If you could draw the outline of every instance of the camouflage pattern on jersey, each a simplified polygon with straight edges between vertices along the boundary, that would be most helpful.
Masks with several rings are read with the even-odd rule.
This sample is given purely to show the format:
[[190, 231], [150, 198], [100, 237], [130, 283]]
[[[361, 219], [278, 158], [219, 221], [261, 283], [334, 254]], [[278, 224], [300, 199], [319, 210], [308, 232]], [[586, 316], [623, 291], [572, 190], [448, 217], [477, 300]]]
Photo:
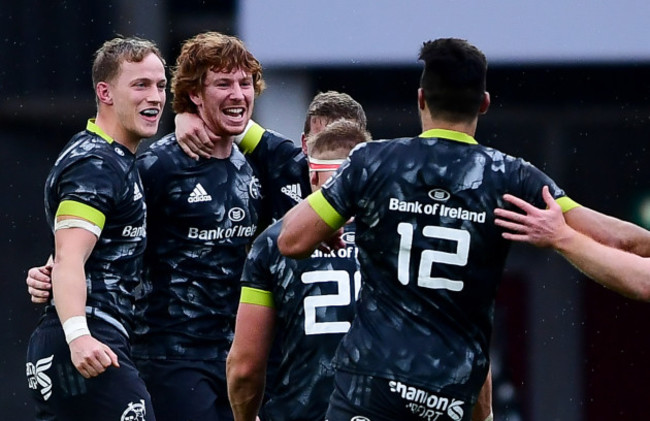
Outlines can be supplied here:
[[75, 135], [61, 153], [47, 178], [45, 188], [45, 207], [47, 222], [53, 230], [57, 209], [62, 201], [70, 201], [84, 204], [102, 213], [106, 218], [102, 232], [85, 266], [87, 289], [87, 305], [103, 310], [121, 322], [128, 329], [132, 329], [133, 317], [134, 292], [140, 284], [142, 272], [142, 259], [146, 243], [146, 207], [142, 194], [142, 186], [135, 164], [136, 156], [126, 148], [109, 137], [90, 120], [86, 130]]
[[144, 286], [142, 299], [137, 302], [137, 337], [134, 343], [134, 356], [141, 358], [213, 359], [225, 359], [234, 334], [234, 321], [240, 293], [240, 276], [246, 256], [246, 246], [251, 242], [257, 228], [261, 193], [259, 183], [243, 155], [235, 145], [229, 158], [193, 160], [183, 153], [172, 134], [152, 144], [138, 159], [138, 166], [142, 176], [149, 213], [148, 219], [149, 237], [145, 260]]
[[340, 340], [349, 327], [354, 315], [354, 303], [359, 290], [360, 282], [354, 242], [354, 225], [348, 225], [343, 236], [347, 246], [329, 255], [317, 250], [310, 258], [299, 260], [286, 258], [278, 252], [277, 239], [281, 226], [280, 220], [270, 227], [256, 239], [247, 259], [242, 278], [242, 286], [271, 292], [276, 310], [276, 341], [279, 345], [282, 359], [277, 369], [276, 380], [270, 387], [272, 397], [265, 405], [263, 411], [271, 420], [312, 420], [323, 419], [327, 408], [329, 395], [333, 389], [333, 372], [331, 361]]
[[[368, 143], [358, 146], [339, 170], [314, 197], [320, 196], [341, 219], [355, 215], [360, 267], [364, 288], [357, 303], [358, 315], [335, 357], [335, 365], [342, 370], [399, 381], [473, 402], [487, 374], [495, 295], [501, 276], [509, 245], [501, 236], [501, 229], [494, 225], [493, 208], [506, 205], [502, 198], [503, 193], [511, 193], [540, 207], [544, 206], [541, 194], [542, 186], [548, 185], [555, 198], [565, 195], [550, 178], [529, 163], [476, 143], [472, 137], [458, 132], [436, 129], [415, 138], [404, 138]], [[326, 206], [316, 210], [324, 217]]]
[[264, 208], [270, 210], [270, 216], [273, 221], [281, 219], [287, 211], [298, 203], [311, 192], [308, 173], [308, 162], [300, 146], [296, 145], [293, 141], [271, 130], [265, 129], [256, 123], [253, 123], [246, 133], [240, 144], [243, 150], [265, 189]]

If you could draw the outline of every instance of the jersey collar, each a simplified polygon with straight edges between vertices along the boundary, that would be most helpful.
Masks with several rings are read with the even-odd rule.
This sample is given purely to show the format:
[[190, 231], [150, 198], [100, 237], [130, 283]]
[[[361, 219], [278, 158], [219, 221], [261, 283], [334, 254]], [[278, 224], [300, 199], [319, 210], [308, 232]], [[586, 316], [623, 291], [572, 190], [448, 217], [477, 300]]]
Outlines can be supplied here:
[[424, 138], [442, 138], [470, 144], [478, 144], [478, 142], [471, 136], [465, 133], [460, 132], [451, 130], [443, 129], [431, 129], [426, 131], [419, 135], [419, 137]]
[[95, 123], [95, 118], [90, 118], [87, 123], [86, 130], [99, 136], [105, 140], [110, 144], [114, 142], [115, 141], [98, 126]]

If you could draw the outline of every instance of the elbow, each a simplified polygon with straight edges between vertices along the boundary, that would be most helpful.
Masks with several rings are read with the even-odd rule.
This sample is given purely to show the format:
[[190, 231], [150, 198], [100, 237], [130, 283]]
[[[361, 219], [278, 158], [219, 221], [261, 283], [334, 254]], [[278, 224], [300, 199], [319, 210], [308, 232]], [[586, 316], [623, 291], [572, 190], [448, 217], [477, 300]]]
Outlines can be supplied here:
[[299, 259], [309, 257], [312, 251], [303, 245], [298, 241], [290, 239], [286, 232], [281, 232], [278, 238], [277, 242], [278, 248], [281, 254], [287, 257], [292, 258]]
[[261, 373], [266, 371], [266, 365], [261, 363], [263, 362], [251, 357], [247, 358], [240, 358], [231, 352], [228, 356], [226, 362], [226, 371], [227, 383], [234, 385], [248, 383], [254, 381], [259, 377]]
[[629, 299], [642, 302], [650, 302], [650, 279], [644, 279], [637, 282], [630, 283], [617, 287], [611, 287], [612, 290]]
[[646, 302], [650, 302], [650, 278], [646, 281], [641, 283], [640, 287], [636, 290], [634, 296], [630, 297], [636, 300]]

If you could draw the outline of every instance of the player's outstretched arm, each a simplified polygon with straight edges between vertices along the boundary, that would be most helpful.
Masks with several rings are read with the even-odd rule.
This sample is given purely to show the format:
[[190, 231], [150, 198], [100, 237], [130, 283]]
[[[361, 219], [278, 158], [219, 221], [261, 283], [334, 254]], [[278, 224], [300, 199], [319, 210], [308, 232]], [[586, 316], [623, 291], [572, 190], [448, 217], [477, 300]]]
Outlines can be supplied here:
[[203, 121], [197, 114], [187, 113], [180, 113], [175, 116], [175, 133], [177, 141], [182, 150], [190, 157], [197, 160], [199, 157], [210, 158], [215, 142], [220, 138], [211, 132], [205, 125]]
[[72, 362], [79, 372], [86, 378], [94, 377], [102, 373], [111, 365], [119, 368], [118, 357], [109, 347], [92, 337], [87, 325], [85, 308], [87, 291], [84, 264], [92, 251], [97, 240], [96, 235], [82, 228], [57, 229], [55, 233], [55, 247], [56, 251], [52, 271], [52, 290], [56, 303], [56, 309], [64, 331], [70, 350]]
[[308, 200], [304, 200], [287, 212], [283, 219], [282, 229], [277, 241], [280, 252], [285, 256], [298, 259], [309, 257], [317, 247], [325, 247], [331, 249], [336, 249], [344, 246], [340, 237], [335, 234], [339, 231], [331, 227], [321, 218], [311, 206]]
[[503, 233], [503, 237], [510, 240], [527, 242], [540, 247], [553, 247], [575, 266], [589, 277], [603, 285], [623, 295], [636, 300], [650, 301], [650, 260], [600, 243], [569, 227], [565, 221], [560, 208], [549, 192], [548, 187], [544, 187], [542, 193], [548, 209], [539, 209], [513, 195], [504, 195], [504, 200], [516, 206], [524, 212], [523, 214], [502, 209], [495, 209], [495, 224], [510, 231]]
[[491, 366], [483, 386], [478, 396], [478, 400], [473, 409], [471, 421], [492, 421], [493, 417], [492, 402], [492, 385]]
[[275, 317], [275, 312], [273, 308], [255, 304], [240, 303], [236, 318], [234, 340], [227, 358], [226, 371], [229, 401], [232, 409], [235, 421], [255, 421], [260, 408], [264, 394], [267, 362], [274, 335]]
[[586, 207], [580, 206], [567, 211], [564, 215], [565, 220], [568, 225], [575, 230], [584, 234], [605, 245], [636, 254], [643, 257], [650, 257], [650, 231], [643, 228], [630, 222], [622, 220]]

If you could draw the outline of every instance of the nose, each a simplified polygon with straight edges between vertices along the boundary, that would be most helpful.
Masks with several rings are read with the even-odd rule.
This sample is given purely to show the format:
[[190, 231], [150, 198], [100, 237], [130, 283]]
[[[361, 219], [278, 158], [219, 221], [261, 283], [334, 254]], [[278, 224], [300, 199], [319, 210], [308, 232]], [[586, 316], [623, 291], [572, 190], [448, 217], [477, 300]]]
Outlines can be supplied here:
[[236, 99], [244, 99], [243, 90], [240, 84], [238, 83], [234, 83], [233, 86], [231, 93], [231, 97], [235, 98]]
[[148, 95], [147, 96], [147, 101], [151, 103], [160, 104], [164, 104], [165, 102], [166, 97], [166, 93], [165, 89], [161, 89], [156, 86], [153, 86], [149, 91]]

